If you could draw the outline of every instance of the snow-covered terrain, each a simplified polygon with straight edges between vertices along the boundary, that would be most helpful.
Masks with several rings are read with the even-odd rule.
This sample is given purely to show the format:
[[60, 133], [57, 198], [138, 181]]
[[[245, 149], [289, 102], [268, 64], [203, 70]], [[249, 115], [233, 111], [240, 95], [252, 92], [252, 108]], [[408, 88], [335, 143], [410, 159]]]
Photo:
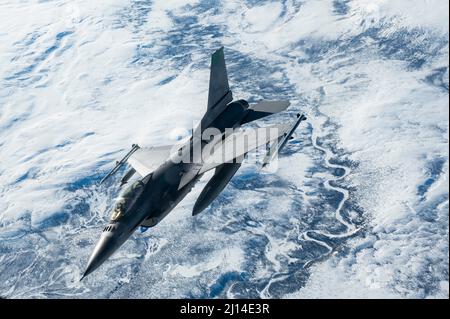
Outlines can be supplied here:
[[[449, 33], [448, 0], [240, 1], [198, 0], [194, 1], [100, 0], [0, 1], [0, 297], [11, 298], [165, 298], [189, 297], [338, 298], [449, 298], [448, 142], [449, 124]], [[192, 205], [208, 179], [200, 181], [189, 196], [157, 227], [136, 234], [97, 271], [79, 283], [80, 275], [107, 219], [118, 188], [115, 183], [98, 186], [98, 181], [134, 142], [142, 146], [168, 144], [189, 132], [193, 122], [198, 122], [206, 108], [210, 54], [224, 45], [231, 88], [236, 99], [289, 99], [292, 104], [287, 113], [267, 118], [267, 123], [283, 120], [302, 110], [308, 117], [279, 159], [277, 172], [263, 171], [256, 164], [245, 164], [217, 200], [204, 213], [192, 218]]]

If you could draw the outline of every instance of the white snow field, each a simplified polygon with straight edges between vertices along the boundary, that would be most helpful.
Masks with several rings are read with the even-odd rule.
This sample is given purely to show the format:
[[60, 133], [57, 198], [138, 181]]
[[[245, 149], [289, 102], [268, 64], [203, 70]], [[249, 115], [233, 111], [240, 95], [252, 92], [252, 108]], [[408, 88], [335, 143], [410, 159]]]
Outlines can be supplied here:
[[[0, 298], [449, 298], [449, 290], [449, 145], [449, 3], [444, 0], [334, 0], [231, 1], [63, 0], [0, 0]], [[206, 175], [180, 205], [157, 227], [138, 232], [93, 274], [78, 282], [92, 249], [108, 219], [113, 202], [119, 191], [116, 179], [98, 187], [101, 178], [134, 142], [142, 146], [167, 144], [187, 135], [206, 109], [210, 54], [223, 45], [234, 99], [263, 100], [290, 99], [289, 112], [266, 118], [263, 125], [288, 120], [301, 111], [308, 117], [281, 155], [276, 171], [262, 171], [257, 164], [245, 163], [221, 195], [200, 215], [191, 217], [193, 203], [208, 179]]]

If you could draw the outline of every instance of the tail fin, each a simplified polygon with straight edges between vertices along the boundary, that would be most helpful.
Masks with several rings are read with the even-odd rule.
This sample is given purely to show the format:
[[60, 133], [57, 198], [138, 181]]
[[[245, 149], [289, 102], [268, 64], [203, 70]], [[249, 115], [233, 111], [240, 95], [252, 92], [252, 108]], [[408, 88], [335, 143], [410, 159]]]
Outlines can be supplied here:
[[216, 107], [222, 100], [226, 99], [225, 104], [231, 102], [232, 100], [231, 92], [229, 88], [228, 79], [224, 56], [223, 47], [214, 52], [211, 58], [210, 77], [209, 87], [208, 104], [207, 109], [210, 110]]
[[223, 46], [221, 48], [214, 52], [211, 57], [210, 78], [207, 109], [201, 121], [193, 133], [193, 136], [199, 136], [225, 108], [227, 104], [233, 100], [232, 94], [229, 88], [228, 80], [223, 50]]

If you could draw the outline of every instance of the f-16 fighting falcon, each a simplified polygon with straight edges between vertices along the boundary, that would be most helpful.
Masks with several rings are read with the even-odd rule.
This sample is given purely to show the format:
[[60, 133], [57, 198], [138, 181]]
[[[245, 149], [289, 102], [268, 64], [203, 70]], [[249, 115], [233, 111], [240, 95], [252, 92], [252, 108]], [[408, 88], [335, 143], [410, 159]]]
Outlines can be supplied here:
[[[286, 143], [305, 116], [298, 114], [292, 123], [243, 130], [241, 126], [272, 114], [286, 110], [290, 103], [286, 101], [265, 101], [250, 105], [244, 100], [233, 101], [232, 94], [229, 87], [223, 48], [219, 48], [211, 57], [210, 77], [207, 110], [199, 124], [189, 137], [173, 145], [142, 148], [134, 144], [130, 150], [103, 179], [101, 183], [117, 172], [121, 166], [127, 163], [132, 167], [121, 179], [121, 187], [128, 184], [118, 198], [112, 211], [110, 222], [104, 229], [89, 259], [86, 270], [80, 280], [95, 270], [127, 240], [139, 226], [152, 227], [159, 223], [191, 190], [204, 173], [214, 169], [214, 174], [203, 189], [193, 208], [193, 215], [199, 214], [219, 195], [240, 167], [244, 158], [248, 152], [265, 146], [267, 152], [263, 162], [264, 167]], [[132, 183], [130, 178], [135, 174], [140, 177]]]

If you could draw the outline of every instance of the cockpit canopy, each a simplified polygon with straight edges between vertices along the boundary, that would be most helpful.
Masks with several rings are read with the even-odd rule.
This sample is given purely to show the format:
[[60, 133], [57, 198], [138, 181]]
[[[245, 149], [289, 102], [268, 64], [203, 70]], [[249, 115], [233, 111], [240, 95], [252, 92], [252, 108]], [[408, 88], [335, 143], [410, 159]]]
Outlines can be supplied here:
[[117, 221], [127, 214], [130, 210], [130, 209], [134, 204], [139, 196], [142, 192], [144, 188], [144, 183], [140, 180], [133, 182], [127, 189], [126, 187], [125, 191], [118, 198], [112, 213], [111, 221]]

